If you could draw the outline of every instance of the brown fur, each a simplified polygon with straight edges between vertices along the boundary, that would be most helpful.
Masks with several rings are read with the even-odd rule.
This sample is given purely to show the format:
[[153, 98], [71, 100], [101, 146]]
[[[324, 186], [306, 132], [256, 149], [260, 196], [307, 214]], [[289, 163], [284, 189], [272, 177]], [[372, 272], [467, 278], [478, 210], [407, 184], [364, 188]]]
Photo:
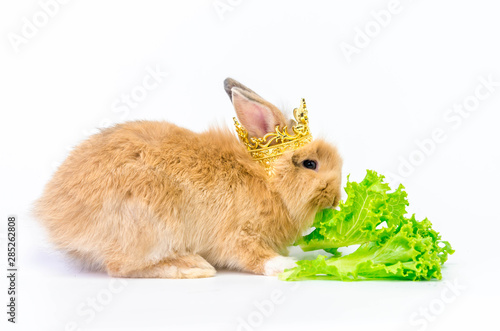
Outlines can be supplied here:
[[[293, 152], [287, 152], [276, 162], [276, 176], [268, 178], [263, 168], [251, 158], [234, 133], [228, 129], [215, 128], [199, 134], [166, 122], [137, 121], [117, 125], [91, 137], [76, 148], [57, 171], [36, 204], [36, 214], [48, 230], [51, 239], [57, 247], [93, 266], [106, 270], [110, 276], [130, 277], [191, 278], [214, 276], [216, 267], [225, 267], [263, 274], [265, 262], [281, 254], [286, 254], [287, 248], [311, 224], [317, 209], [336, 205], [340, 196], [341, 160], [335, 149], [323, 140], [317, 140]], [[318, 160], [318, 171], [304, 168], [301, 162], [306, 159]]]

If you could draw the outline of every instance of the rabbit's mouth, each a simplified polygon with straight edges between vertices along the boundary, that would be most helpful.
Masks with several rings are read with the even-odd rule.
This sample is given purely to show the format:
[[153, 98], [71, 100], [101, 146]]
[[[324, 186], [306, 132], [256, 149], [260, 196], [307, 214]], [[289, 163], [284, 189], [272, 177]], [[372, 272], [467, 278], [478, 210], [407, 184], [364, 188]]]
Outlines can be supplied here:
[[331, 188], [327, 184], [319, 193], [315, 202], [320, 208], [333, 208], [337, 206], [338, 205], [340, 196], [334, 193]]
[[335, 195], [333, 199], [331, 207], [328, 208], [332, 208], [332, 209], [337, 207], [339, 204], [340, 200], [340, 196], [336, 195]]
[[330, 202], [323, 208], [333, 209], [338, 206], [339, 200], [337, 196], [333, 196], [335, 197], [331, 198], [328, 201]]

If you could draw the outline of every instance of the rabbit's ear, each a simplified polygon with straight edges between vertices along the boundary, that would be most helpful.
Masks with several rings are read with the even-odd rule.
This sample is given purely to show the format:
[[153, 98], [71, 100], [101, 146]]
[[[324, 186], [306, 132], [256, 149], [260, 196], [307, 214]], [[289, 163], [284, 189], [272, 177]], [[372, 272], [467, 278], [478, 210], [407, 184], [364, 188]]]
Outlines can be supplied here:
[[274, 132], [277, 125], [283, 127], [286, 122], [284, 116], [276, 107], [259, 97], [255, 93], [246, 91], [238, 87], [233, 87], [232, 90], [231, 97], [239, 121], [248, 132], [251, 137], [263, 137], [266, 133]]
[[253, 94], [255, 98], [257, 98], [261, 99], [261, 97], [256, 93], [255, 92], [239, 82], [229, 77], [224, 80], [224, 88], [230, 99], [232, 100], [232, 88], [237, 87], [244, 91], [248, 92], [249, 94]]

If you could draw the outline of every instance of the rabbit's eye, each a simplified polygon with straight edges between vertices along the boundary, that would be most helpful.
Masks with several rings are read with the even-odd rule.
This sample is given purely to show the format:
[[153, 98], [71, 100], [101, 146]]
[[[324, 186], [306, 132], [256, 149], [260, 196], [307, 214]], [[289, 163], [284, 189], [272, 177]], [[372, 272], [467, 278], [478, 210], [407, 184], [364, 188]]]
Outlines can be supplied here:
[[306, 160], [302, 162], [302, 163], [305, 168], [314, 170], [317, 168], [317, 164], [316, 161], [310, 160]]

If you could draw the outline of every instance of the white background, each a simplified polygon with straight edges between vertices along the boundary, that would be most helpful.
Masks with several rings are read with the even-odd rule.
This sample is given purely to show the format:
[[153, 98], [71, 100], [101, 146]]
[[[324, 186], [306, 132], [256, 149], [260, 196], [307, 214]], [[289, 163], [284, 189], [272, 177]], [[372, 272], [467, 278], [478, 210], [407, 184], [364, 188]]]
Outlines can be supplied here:
[[[71, 330], [75, 324], [82, 330], [355, 330], [427, 330], [498, 329], [499, 297], [498, 219], [500, 148], [499, 119], [500, 87], [482, 88], [481, 77], [500, 83], [500, 6], [492, 0], [457, 1], [401, 0], [382, 26], [372, 13], [392, 8], [388, 1], [203, 1], [69, 1], [45, 22], [39, 1], [3, 1], [0, 7], [0, 142], [0, 216], [5, 224], [8, 215], [18, 216], [19, 271], [18, 324], [8, 330]], [[427, 217], [457, 251], [443, 269], [443, 281], [421, 282], [310, 282], [288, 283], [269, 277], [222, 271], [215, 278], [195, 280], [128, 280], [122, 285], [103, 274], [86, 272], [68, 263], [45, 242], [44, 234], [30, 214], [31, 205], [69, 150], [99, 127], [135, 119], [167, 120], [200, 132], [212, 124], [230, 124], [234, 112], [221, 83], [228, 76], [234, 77], [273, 102], [290, 110], [298, 105], [301, 96], [307, 99], [313, 135], [326, 137], [338, 146], [344, 158], [344, 174], [355, 180], [362, 179], [367, 168], [387, 174], [397, 174], [409, 192], [410, 210], [420, 218]], [[115, 108], [122, 95], [139, 91], [144, 78], [154, 69], [169, 73], [131, 109]], [[21, 37], [27, 21], [41, 25], [17, 46], [10, 41]], [[1, 277], [2, 324], [6, 325], [6, 277]], [[466, 102], [469, 109], [461, 115], [449, 112]], [[346, 57], [340, 47], [356, 47], [358, 52]], [[436, 129], [447, 138], [428, 143]], [[6, 225], [1, 227], [2, 253], [6, 246]], [[371, 36], [363, 38], [358, 31], [368, 29]], [[5, 269], [6, 253], [1, 254], [2, 265]], [[265, 314], [258, 310], [259, 304], [267, 309]], [[93, 299], [98, 303], [93, 309], [89, 304]], [[416, 143], [425, 141], [425, 149]]]

